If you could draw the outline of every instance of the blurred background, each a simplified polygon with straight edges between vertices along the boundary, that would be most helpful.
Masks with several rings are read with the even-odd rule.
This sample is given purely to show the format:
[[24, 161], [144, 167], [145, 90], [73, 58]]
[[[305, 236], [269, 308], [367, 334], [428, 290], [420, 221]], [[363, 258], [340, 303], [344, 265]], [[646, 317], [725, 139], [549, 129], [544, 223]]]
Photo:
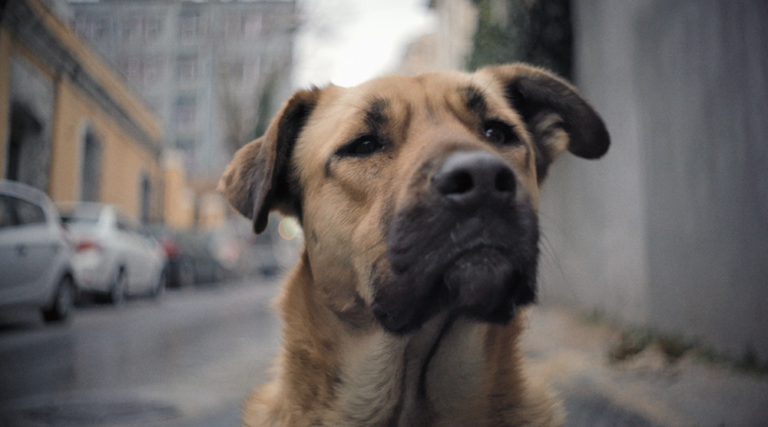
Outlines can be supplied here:
[[[262, 134], [279, 106], [294, 90], [331, 83], [349, 87], [383, 74], [468, 69], [520, 60], [548, 68], [572, 81], [605, 120], [614, 142], [606, 158], [593, 163], [563, 155], [553, 167], [541, 195], [542, 253], [541, 306], [567, 310], [589, 328], [610, 328], [602, 353], [622, 361], [652, 348], [661, 354], [662, 386], [681, 354], [694, 354], [726, 369], [703, 393], [682, 387], [675, 396], [698, 395], [697, 404], [664, 394], [667, 408], [649, 416], [642, 408], [662, 405], [631, 394], [631, 409], [602, 408], [612, 392], [602, 391], [598, 400], [567, 392], [589, 386], [562, 385], [570, 410], [580, 413], [570, 425], [768, 425], [768, 196], [768, 3], [763, 0], [298, 0], [1, 0], [0, 5], [0, 365], [0, 425], [236, 425], [238, 402], [263, 374], [279, 342], [279, 325], [268, 305], [280, 276], [297, 258], [303, 236], [296, 221], [275, 216], [264, 234], [254, 237], [250, 223], [235, 213], [216, 190], [217, 180], [236, 149]], [[529, 355], [545, 361], [543, 343], [532, 339]], [[709, 412], [703, 409], [711, 399], [722, 403]]]

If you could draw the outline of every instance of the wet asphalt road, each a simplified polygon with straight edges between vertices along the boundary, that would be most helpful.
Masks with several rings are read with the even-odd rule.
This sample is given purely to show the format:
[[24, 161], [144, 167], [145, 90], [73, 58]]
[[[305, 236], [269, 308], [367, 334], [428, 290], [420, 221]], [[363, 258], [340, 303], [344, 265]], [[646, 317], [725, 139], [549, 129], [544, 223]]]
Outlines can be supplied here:
[[35, 313], [3, 314], [0, 322], [0, 426], [108, 426], [131, 425], [158, 426], [237, 425], [239, 405], [252, 386], [265, 380], [265, 372], [279, 346], [279, 324], [269, 303], [278, 290], [274, 281], [253, 280], [226, 283], [187, 291], [168, 292], [158, 300], [134, 299], [119, 307], [92, 305], [79, 308], [64, 325], [44, 326]]

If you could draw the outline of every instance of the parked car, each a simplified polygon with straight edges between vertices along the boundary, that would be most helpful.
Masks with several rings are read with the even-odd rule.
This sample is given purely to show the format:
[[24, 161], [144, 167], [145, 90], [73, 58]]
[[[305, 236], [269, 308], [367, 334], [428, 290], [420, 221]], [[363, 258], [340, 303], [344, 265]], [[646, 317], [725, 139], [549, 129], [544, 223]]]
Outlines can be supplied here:
[[71, 262], [74, 250], [69, 234], [62, 224], [56, 207], [45, 193], [28, 185], [8, 180], [0, 180], [0, 308], [27, 307], [40, 309], [46, 322], [63, 321], [69, 314], [77, 294]]
[[113, 205], [93, 203], [68, 203], [59, 205], [62, 220], [68, 227], [76, 243], [76, 251], [73, 261], [74, 273], [82, 292], [103, 296], [112, 304], [120, 304], [127, 295], [149, 294], [156, 297], [166, 289], [166, 257], [160, 244], [137, 220], [123, 212]]
[[151, 230], [158, 238], [165, 251], [168, 261], [168, 286], [174, 288], [182, 288], [195, 284], [212, 283], [228, 277], [228, 272], [215, 256], [210, 235], [197, 231], [173, 231], [159, 225], [153, 225]]

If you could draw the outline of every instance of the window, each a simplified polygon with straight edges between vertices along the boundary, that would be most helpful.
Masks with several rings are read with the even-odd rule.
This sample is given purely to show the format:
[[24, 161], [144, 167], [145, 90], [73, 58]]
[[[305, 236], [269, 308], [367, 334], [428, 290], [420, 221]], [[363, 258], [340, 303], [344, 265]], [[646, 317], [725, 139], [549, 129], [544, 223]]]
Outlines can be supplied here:
[[46, 222], [46, 218], [43, 210], [40, 206], [22, 199], [7, 195], [0, 195], [0, 229], [15, 226], [42, 224]]
[[14, 101], [11, 106], [10, 131], [6, 155], [7, 163], [5, 178], [24, 183], [45, 191], [48, 185], [48, 170], [50, 162], [50, 153], [51, 147], [43, 130], [43, 124], [38, 118], [35, 112], [28, 105]]
[[141, 40], [142, 36], [142, 31], [143, 25], [141, 16], [132, 16], [127, 18], [122, 21], [122, 38], [131, 41], [137, 41]]
[[[141, 190], [140, 198], [141, 202], [141, 221], [145, 223], [150, 222], [151, 210], [151, 183], [149, 177], [146, 173], [143, 173], [141, 179], [141, 184], [140, 182]], [[138, 227], [135, 231], [141, 231]]]
[[177, 99], [175, 117], [176, 124], [178, 131], [185, 132], [194, 130], [194, 127], [196, 119], [196, 98], [193, 96], [184, 96]]
[[137, 87], [146, 86], [151, 86], [161, 80], [163, 76], [165, 63], [162, 58], [156, 55], [150, 56], [133, 55], [126, 58], [119, 60], [118, 65], [119, 70], [128, 82]]
[[93, 31], [92, 29], [93, 36], [93, 40], [99, 41], [105, 38], [108, 33], [108, 29], [110, 20], [106, 17], [97, 18], [93, 24]]
[[146, 19], [144, 26], [145, 36], [145, 40], [149, 41], [153, 41], [157, 39], [161, 35], [163, 28], [163, 23], [162, 18], [155, 16], [151, 16]]
[[15, 198], [8, 196], [4, 195], [0, 195], [0, 229], [13, 226], [17, 223], [15, 216], [15, 213], [13, 209], [13, 202]]
[[20, 199], [15, 200], [16, 213], [19, 225], [29, 225], [45, 223], [45, 215], [43, 209], [39, 206], [27, 201]]
[[95, 202], [99, 201], [101, 176], [101, 144], [94, 134], [88, 131], [83, 142], [83, 153], [81, 171], [81, 201], [91, 202]]
[[245, 17], [241, 14], [237, 13], [230, 13], [225, 19], [224, 23], [224, 27], [225, 37], [228, 39], [241, 37], [245, 31], [246, 21]]
[[180, 16], [180, 22], [179, 26], [180, 32], [180, 36], [182, 40], [187, 39], [193, 39], [198, 37], [201, 33], [201, 22], [199, 14], [195, 13], [185, 13]]
[[197, 77], [198, 73], [197, 66], [197, 58], [194, 56], [186, 56], [184, 57], [179, 57], [177, 60], [177, 76], [180, 81], [185, 82], [189, 82], [194, 81]]
[[135, 84], [141, 81], [142, 72], [141, 67], [141, 61], [139, 57], [132, 57], [125, 60], [120, 61], [119, 66], [121, 70], [123, 75], [128, 82]]
[[102, 17], [83, 14], [78, 14], [74, 20], [73, 25], [75, 32], [81, 37], [87, 40], [100, 41], [107, 35], [110, 22], [109, 17]]
[[150, 85], [158, 81], [162, 75], [164, 63], [159, 57], [155, 56], [147, 57], [142, 59], [141, 67], [142, 79], [145, 84]]
[[257, 39], [261, 36], [262, 18], [262, 14], [250, 14], [245, 17], [244, 29], [244, 33], [245, 37], [251, 40]]
[[116, 223], [116, 227], [118, 230], [126, 232], [130, 232], [132, 230], [129, 226], [126, 221], [125, 221], [121, 218], [119, 218]]

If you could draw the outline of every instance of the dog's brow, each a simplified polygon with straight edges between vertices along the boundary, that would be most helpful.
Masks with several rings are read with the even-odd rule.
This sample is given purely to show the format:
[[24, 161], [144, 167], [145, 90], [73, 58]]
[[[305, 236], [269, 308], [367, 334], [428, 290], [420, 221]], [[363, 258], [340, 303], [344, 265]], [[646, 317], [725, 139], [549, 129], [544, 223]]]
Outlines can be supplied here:
[[370, 106], [365, 112], [365, 122], [368, 127], [372, 129], [376, 129], [386, 124], [388, 120], [386, 113], [386, 111], [389, 105], [388, 101], [380, 98], [376, 98], [370, 102]]
[[462, 91], [466, 99], [466, 105], [469, 110], [475, 112], [478, 116], [482, 117], [486, 116], [487, 112], [487, 105], [484, 94], [482, 92], [479, 88], [472, 86], [468, 86]]

